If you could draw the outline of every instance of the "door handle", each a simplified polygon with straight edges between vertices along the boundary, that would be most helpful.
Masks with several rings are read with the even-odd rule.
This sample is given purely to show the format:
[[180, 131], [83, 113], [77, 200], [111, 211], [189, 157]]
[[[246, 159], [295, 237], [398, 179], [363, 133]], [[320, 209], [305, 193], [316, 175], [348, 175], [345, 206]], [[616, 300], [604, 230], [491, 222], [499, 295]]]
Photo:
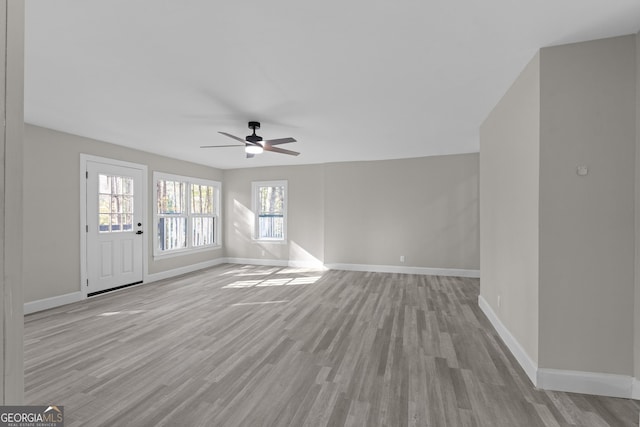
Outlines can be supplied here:
[[135, 233], [138, 235], [143, 234], [143, 231], [139, 230]]

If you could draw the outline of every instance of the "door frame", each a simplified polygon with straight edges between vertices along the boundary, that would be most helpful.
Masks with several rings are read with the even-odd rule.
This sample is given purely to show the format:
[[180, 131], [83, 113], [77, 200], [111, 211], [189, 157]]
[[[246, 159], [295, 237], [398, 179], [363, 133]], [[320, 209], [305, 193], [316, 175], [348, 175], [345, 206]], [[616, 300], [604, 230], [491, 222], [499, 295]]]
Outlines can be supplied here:
[[142, 190], [140, 194], [142, 205], [143, 231], [147, 231], [142, 236], [142, 276], [143, 283], [147, 280], [148, 272], [148, 252], [149, 234], [148, 230], [152, 230], [154, 226], [148, 221], [149, 217], [147, 213], [148, 205], [148, 169], [147, 165], [80, 153], [80, 158], [80, 265], [81, 269], [80, 280], [80, 288], [83, 300], [88, 298], [87, 285], [88, 278], [87, 263], [88, 259], [87, 246], [87, 162], [93, 162], [142, 170]]

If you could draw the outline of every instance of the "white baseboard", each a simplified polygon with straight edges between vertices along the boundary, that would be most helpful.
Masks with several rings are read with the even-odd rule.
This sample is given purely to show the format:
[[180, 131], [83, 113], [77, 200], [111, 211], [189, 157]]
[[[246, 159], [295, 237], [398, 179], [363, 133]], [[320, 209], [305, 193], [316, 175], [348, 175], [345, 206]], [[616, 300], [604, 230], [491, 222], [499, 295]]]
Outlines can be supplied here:
[[517, 340], [504, 325], [484, 298], [480, 295], [478, 298], [478, 302], [479, 306], [495, 329], [502, 340], [509, 349], [529, 378], [534, 386], [538, 386], [538, 368], [536, 363], [530, 357]]
[[215, 259], [174, 269], [164, 271], [157, 273], [147, 274], [144, 279], [144, 284], [146, 284], [170, 278], [208, 268], [222, 264], [226, 262], [225, 258], [218, 258]]
[[352, 264], [340, 263], [324, 264], [320, 261], [307, 261], [287, 260], [265, 259], [235, 258], [225, 258], [225, 262], [235, 264], [242, 264], [284, 267], [324, 269], [388, 273], [398, 273], [409, 274], [430, 275], [451, 276], [460, 277], [479, 278], [480, 274], [479, 270], [452, 269], [427, 268], [423, 267], [413, 267], [359, 264]]
[[224, 262], [234, 264], [243, 264], [267, 266], [300, 268], [321, 269], [325, 269], [323, 263], [319, 261], [284, 260], [268, 259], [261, 259], [239, 258], [230, 257], [224, 258]]
[[75, 292], [53, 297], [43, 299], [24, 303], [24, 313], [25, 315], [61, 306], [80, 301], [83, 299], [82, 294], [80, 291]]
[[632, 394], [631, 398], [636, 400], [640, 400], [640, 380], [634, 378], [633, 380], [632, 389]]
[[395, 266], [385, 265], [353, 264], [331, 263], [324, 266], [327, 268], [333, 270], [362, 271], [370, 272], [393, 273], [427, 275], [452, 276], [459, 277], [480, 278], [480, 270], [456, 269], [430, 268], [424, 267]]
[[622, 398], [632, 398], [632, 392], [634, 379], [630, 376], [577, 371], [549, 369], [538, 369], [538, 387], [544, 389], [549, 390], [615, 397]]
[[600, 373], [540, 368], [528, 355], [516, 339], [504, 325], [483, 297], [479, 295], [478, 302], [479, 306], [485, 314], [504, 342], [530, 379], [534, 386], [541, 389], [577, 393], [614, 397], [640, 399], [640, 381], [630, 376]]

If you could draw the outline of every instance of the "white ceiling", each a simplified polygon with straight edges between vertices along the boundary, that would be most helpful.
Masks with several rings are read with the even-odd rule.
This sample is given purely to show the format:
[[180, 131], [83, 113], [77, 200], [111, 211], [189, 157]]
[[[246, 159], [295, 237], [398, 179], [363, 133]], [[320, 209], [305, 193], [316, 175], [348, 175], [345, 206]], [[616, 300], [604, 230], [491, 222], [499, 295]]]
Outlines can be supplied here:
[[[640, 29], [640, 0], [357, 0], [347, 1], [253, 0], [229, 2], [198, 0], [26, 0], [25, 122], [219, 168], [230, 168], [414, 157], [479, 151], [477, 128], [539, 47], [633, 33]], [[263, 122], [259, 134], [266, 139], [293, 136], [298, 142], [281, 147], [302, 152], [297, 158], [268, 152], [248, 160], [240, 148], [202, 149], [198, 146], [235, 143], [216, 132], [223, 131], [245, 137], [249, 119]]]

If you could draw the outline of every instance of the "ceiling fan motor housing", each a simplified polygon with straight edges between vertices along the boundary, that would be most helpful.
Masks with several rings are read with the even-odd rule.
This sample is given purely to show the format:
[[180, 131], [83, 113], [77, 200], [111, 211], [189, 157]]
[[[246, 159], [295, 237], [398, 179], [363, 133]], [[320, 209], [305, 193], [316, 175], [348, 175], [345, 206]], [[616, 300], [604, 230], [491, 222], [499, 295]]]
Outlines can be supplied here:
[[263, 138], [255, 134], [256, 129], [260, 129], [260, 123], [255, 121], [251, 121], [248, 123], [248, 127], [253, 130], [253, 134], [246, 137], [246, 141], [253, 143], [257, 143], [263, 140]]

